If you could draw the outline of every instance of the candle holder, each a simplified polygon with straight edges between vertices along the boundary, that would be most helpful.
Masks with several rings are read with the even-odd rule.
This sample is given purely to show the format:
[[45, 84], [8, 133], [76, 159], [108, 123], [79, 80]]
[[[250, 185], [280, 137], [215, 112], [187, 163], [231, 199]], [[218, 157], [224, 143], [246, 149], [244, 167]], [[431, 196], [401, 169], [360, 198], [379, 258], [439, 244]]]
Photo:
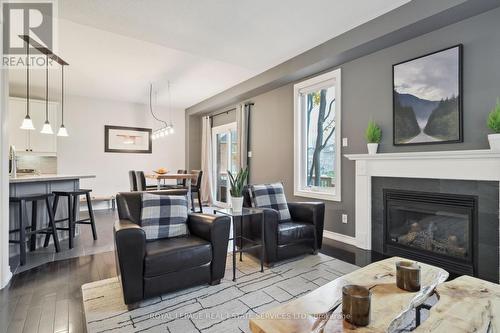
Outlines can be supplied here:
[[408, 291], [413, 292], [419, 291], [421, 287], [420, 284], [420, 276], [421, 268], [417, 263], [409, 261], [397, 261], [396, 264], [396, 269], [397, 273], [396, 282], [398, 288]]
[[371, 291], [364, 287], [356, 285], [347, 285], [342, 288], [342, 314], [344, 319], [348, 322], [356, 326], [366, 326], [369, 324], [370, 320]]

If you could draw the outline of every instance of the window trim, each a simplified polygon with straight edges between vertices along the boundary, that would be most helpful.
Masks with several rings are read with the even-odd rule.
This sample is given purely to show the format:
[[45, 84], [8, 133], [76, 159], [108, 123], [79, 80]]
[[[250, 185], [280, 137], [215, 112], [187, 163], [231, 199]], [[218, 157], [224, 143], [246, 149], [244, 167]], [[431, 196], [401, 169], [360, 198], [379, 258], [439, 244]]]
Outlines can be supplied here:
[[[295, 196], [341, 202], [341, 181], [342, 177], [341, 170], [342, 155], [341, 132], [341, 115], [342, 103], [341, 80], [341, 68], [337, 69], [300, 82], [294, 85], [294, 194]], [[335, 194], [329, 193], [325, 191], [306, 189], [303, 183], [304, 163], [305, 159], [303, 145], [305, 138], [305, 129], [302, 127], [305, 120], [305, 115], [301, 110], [301, 101], [300, 94], [309, 91], [313, 87], [315, 91], [323, 86], [331, 85], [332, 81], [335, 81], [335, 87], [336, 127], [335, 140], [337, 144], [335, 167]]]

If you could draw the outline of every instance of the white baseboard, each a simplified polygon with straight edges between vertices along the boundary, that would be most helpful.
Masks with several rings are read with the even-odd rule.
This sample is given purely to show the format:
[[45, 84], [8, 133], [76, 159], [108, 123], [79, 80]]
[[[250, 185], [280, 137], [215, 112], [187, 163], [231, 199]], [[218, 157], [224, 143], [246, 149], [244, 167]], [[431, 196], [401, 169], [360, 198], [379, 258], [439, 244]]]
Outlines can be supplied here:
[[356, 246], [356, 238], [351, 236], [349, 236], [334, 232], [326, 230], [323, 231], [323, 236], [326, 238], [335, 240], [344, 243], [351, 245]]

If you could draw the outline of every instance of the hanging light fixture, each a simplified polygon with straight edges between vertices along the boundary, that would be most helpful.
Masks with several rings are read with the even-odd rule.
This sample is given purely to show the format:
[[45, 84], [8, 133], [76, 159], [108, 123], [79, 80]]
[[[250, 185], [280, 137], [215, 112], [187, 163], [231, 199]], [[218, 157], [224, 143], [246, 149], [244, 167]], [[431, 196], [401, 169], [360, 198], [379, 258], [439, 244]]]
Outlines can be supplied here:
[[26, 130], [35, 130], [35, 128], [32, 121], [30, 117], [30, 106], [29, 99], [30, 85], [30, 81], [29, 54], [29, 43], [27, 42], [26, 41], [27, 49], [26, 53], [27, 57], [27, 65], [26, 63], [27, 68], [26, 77], [27, 77], [26, 96], [27, 104], [26, 111], [26, 115], [20, 127], [21, 129]]
[[42, 128], [41, 133], [44, 134], [53, 134], [53, 131], [48, 118], [49, 118], [48, 98], [48, 91], [49, 87], [48, 86], [49, 82], [48, 77], [48, 54], [46, 54], [46, 94], [45, 99], [46, 97], [45, 104], [45, 111], [46, 119]]
[[170, 81], [168, 81], [168, 108], [169, 118], [170, 122], [168, 126], [167, 125], [167, 130], [169, 134], [173, 134], [174, 132], [174, 127], [172, 121], [172, 115], [171, 98], [171, 94]]
[[150, 85], [149, 98], [149, 106], [150, 112], [153, 118], [159, 122], [163, 125], [158, 129], [154, 131], [152, 135], [152, 139], [155, 140], [159, 138], [161, 138], [168, 134], [167, 131], [168, 123], [160, 119], [154, 114], [152, 104], [153, 87], [151, 83]]
[[57, 136], [63, 137], [67, 137], [68, 135], [67, 129], [65, 128], [64, 123], [64, 65], [61, 65], [61, 125], [58, 131]]

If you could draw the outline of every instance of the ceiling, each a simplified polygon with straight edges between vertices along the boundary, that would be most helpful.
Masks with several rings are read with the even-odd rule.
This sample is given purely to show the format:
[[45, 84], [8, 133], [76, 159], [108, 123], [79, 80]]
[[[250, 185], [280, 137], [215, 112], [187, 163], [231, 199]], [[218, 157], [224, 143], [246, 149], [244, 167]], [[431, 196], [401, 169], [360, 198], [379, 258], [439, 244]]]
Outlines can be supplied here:
[[[171, 82], [172, 108], [186, 108], [233, 86], [351, 29], [404, 4], [410, 0], [258, 0], [246, 1], [224, 0], [65, 0], [59, 2], [58, 39], [60, 56], [71, 65], [65, 70], [66, 93], [101, 98], [142, 103], [147, 103], [149, 83], [154, 83], [158, 90], [158, 104], [167, 105], [167, 81]], [[10, 80], [15, 92], [25, 86], [25, 72], [13, 69], [10, 74]], [[44, 71], [33, 69], [33, 92], [44, 90]], [[50, 70], [52, 95], [60, 89], [59, 69]]]

